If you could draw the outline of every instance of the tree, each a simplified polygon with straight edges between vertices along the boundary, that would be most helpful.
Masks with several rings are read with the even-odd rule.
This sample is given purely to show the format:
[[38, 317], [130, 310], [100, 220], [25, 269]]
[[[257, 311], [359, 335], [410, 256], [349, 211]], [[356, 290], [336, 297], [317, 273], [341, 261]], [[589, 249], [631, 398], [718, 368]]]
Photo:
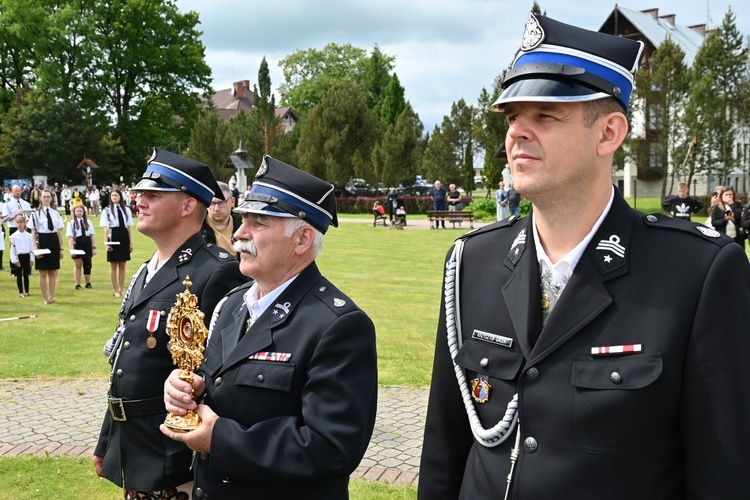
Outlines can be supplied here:
[[417, 165], [421, 154], [420, 139], [422, 134], [423, 126], [417, 115], [408, 103], [405, 108], [398, 117], [394, 125], [388, 128], [381, 142], [373, 148], [372, 158], [373, 166], [378, 180], [387, 186], [394, 186], [401, 182], [409, 182], [415, 178]]
[[331, 183], [338, 188], [343, 188], [352, 177], [374, 181], [375, 177], [370, 159], [377, 130], [377, 119], [373, 110], [368, 109], [365, 94], [357, 84], [351, 81], [341, 81], [335, 88], [331, 89], [321, 103], [312, 109], [301, 132], [297, 153], [300, 168]]
[[476, 110], [471, 106], [467, 105], [463, 98], [452, 104], [450, 116], [444, 118], [440, 127], [436, 127], [433, 133], [426, 158], [429, 162], [427, 166], [431, 178], [439, 180], [446, 184], [453, 183], [461, 184], [463, 176], [462, 170], [466, 163], [466, 155], [468, 146], [472, 139], [472, 132], [474, 125]]
[[398, 76], [394, 73], [391, 77], [387, 85], [384, 90], [382, 97], [382, 104], [380, 107], [380, 116], [381, 126], [385, 129], [394, 124], [406, 107], [406, 103], [404, 95], [405, 92], [399, 81]]
[[266, 155], [278, 142], [281, 131], [279, 129], [279, 120], [275, 113], [276, 106], [271, 84], [270, 74], [265, 56], [261, 62], [258, 74], [258, 85], [254, 87], [254, 99], [255, 107], [250, 111], [254, 116], [254, 120], [258, 123], [262, 131], [263, 137], [263, 151]]
[[478, 98], [477, 107], [478, 111], [473, 134], [477, 152], [482, 154], [483, 162], [483, 175], [488, 197], [492, 191], [502, 179], [502, 172], [505, 165], [505, 159], [496, 159], [495, 155], [504, 142], [508, 127], [505, 115], [492, 109], [492, 104], [499, 97], [502, 80], [506, 71], [494, 79], [491, 94], [483, 87]]
[[387, 86], [391, 79], [390, 73], [393, 69], [393, 64], [394, 58], [389, 56], [384, 55], [376, 44], [369, 57], [363, 61], [363, 72], [361, 80], [361, 85], [367, 97], [367, 101], [368, 107], [373, 108], [379, 105]]
[[337, 87], [342, 81], [354, 81], [365, 95], [365, 103], [369, 109], [380, 97], [373, 94], [380, 90], [382, 83], [382, 72], [389, 74], [394, 57], [385, 56], [376, 48], [372, 57], [368, 58], [365, 50], [355, 47], [350, 44], [340, 45], [331, 42], [321, 50], [315, 49], [299, 50], [279, 62], [285, 80], [279, 87], [279, 91], [282, 96], [282, 105], [294, 108], [301, 117], [306, 117], [313, 107], [320, 103], [330, 90]]
[[636, 72], [636, 96], [646, 103], [644, 109], [647, 125], [646, 138], [651, 148], [648, 155], [651, 160], [648, 166], [658, 171], [662, 179], [661, 198], [663, 199], [667, 193], [668, 170], [671, 163], [673, 174], [683, 179], [684, 172], [680, 171], [686, 149], [680, 116], [684, 109], [684, 101], [688, 85], [687, 68], [684, 62], [685, 55], [681, 48], [668, 36], [661, 44], [650, 59], [649, 68]]
[[691, 82], [689, 102], [691, 118], [702, 118], [701, 122], [686, 123], [688, 129], [697, 140], [699, 156], [706, 166], [709, 175], [716, 175], [721, 183], [727, 183], [729, 171], [738, 166], [734, 152], [734, 146], [738, 128], [741, 124], [737, 114], [745, 105], [741, 100], [743, 96], [742, 90], [748, 77], [747, 66], [749, 51], [736, 27], [734, 14], [730, 8], [718, 28], [708, 33], [696, 56], [693, 67], [694, 77]]
[[211, 106], [202, 111], [191, 132], [191, 136], [188, 145], [188, 156], [209, 166], [218, 180], [227, 181], [232, 173], [223, 167], [226, 159], [236, 147], [231, 140], [228, 125], [220, 119], [215, 108]]

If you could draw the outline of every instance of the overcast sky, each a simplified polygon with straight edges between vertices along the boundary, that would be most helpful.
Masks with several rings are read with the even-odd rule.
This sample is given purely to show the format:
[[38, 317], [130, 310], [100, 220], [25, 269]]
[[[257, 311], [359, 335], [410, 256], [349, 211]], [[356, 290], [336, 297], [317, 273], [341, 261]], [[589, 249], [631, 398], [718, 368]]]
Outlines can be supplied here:
[[[233, 81], [250, 80], [251, 87], [256, 84], [259, 66], [264, 55], [268, 61], [273, 89], [277, 89], [284, 80], [277, 62], [296, 51], [313, 48], [322, 49], [327, 43], [349, 44], [369, 51], [377, 44], [382, 52], [395, 57], [395, 70], [410, 102], [430, 132], [450, 111], [451, 104], [462, 98], [474, 105], [482, 88], [490, 88], [494, 79], [511, 61], [520, 43], [524, 25], [533, 1], [491, 0], [246, 0], [177, 0], [177, 6], [182, 12], [193, 11], [199, 12], [207, 60], [212, 72], [214, 90], [229, 88]], [[734, 4], [717, 0], [633, 0], [618, 3], [623, 7], [635, 10], [658, 8], [660, 15], [675, 14], [677, 25], [687, 26], [706, 23], [712, 28], [721, 23], [730, 6], [735, 14], [738, 28], [746, 38], [750, 33], [750, 2], [743, 0]], [[597, 31], [615, 7], [615, 3], [596, 1], [579, 2], [539, 1], [542, 11], [557, 20]]]

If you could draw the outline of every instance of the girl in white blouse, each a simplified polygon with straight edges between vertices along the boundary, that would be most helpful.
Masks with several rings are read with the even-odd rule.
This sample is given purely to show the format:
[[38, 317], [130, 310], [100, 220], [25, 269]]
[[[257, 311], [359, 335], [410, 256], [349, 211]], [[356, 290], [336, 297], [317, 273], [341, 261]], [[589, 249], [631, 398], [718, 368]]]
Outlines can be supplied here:
[[35, 268], [39, 273], [39, 283], [45, 305], [55, 303], [55, 293], [60, 261], [63, 256], [63, 246], [62, 236], [63, 220], [56, 208], [56, 196], [48, 189], [44, 189], [40, 197], [40, 206], [31, 213], [30, 224], [32, 231], [32, 240], [35, 252]]

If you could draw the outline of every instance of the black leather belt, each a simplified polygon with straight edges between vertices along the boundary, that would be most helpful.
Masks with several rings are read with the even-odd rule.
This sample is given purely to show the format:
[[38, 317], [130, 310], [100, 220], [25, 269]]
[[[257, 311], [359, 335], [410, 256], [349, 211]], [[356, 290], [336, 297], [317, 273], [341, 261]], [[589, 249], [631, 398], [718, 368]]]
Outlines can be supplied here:
[[119, 398], [108, 398], [108, 407], [114, 421], [127, 421], [128, 418], [152, 415], [166, 412], [163, 398], [153, 398], [137, 400], [130, 400]]

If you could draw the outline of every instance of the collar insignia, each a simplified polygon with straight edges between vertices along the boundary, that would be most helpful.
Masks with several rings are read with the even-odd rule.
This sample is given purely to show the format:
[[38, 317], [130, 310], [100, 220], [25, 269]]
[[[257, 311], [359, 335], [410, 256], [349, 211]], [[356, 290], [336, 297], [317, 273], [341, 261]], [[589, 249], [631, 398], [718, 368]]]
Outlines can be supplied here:
[[517, 235], [512, 244], [509, 252], [508, 257], [514, 266], [517, 263], [521, 256], [526, 245], [526, 229], [522, 229]]
[[336, 298], [334, 298], [333, 301], [334, 306], [340, 308], [345, 306], [346, 305], [346, 301], [342, 299]]
[[283, 303], [276, 303], [273, 310], [271, 314], [271, 324], [277, 323], [284, 319], [289, 313], [291, 306], [291, 302], [287, 302]]
[[187, 248], [182, 250], [178, 258], [178, 262], [181, 264], [188, 261], [192, 256], [192, 250], [191, 248]]
[[624, 258], [625, 254], [625, 247], [620, 244], [621, 238], [616, 235], [612, 235], [608, 239], [604, 239], [599, 242], [596, 248], [598, 250], [602, 250], [609, 253], [604, 254], [603, 260], [608, 263], [612, 262], [612, 258], [610, 252], [614, 254], [620, 258]]

